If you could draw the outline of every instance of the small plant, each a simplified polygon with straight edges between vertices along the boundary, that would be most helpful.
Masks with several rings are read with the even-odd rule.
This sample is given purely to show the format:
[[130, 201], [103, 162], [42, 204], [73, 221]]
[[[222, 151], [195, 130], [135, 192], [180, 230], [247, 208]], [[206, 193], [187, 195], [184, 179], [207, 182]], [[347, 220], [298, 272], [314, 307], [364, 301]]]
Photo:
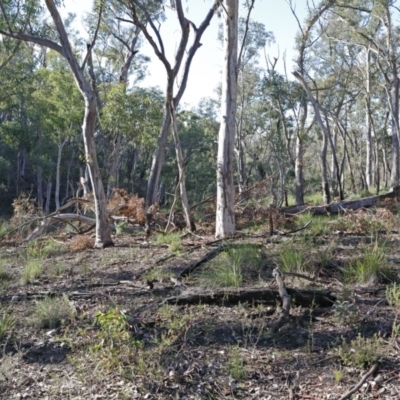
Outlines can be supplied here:
[[209, 267], [202, 273], [201, 278], [207, 286], [222, 287], [237, 287], [241, 285], [245, 278], [250, 276], [255, 271], [259, 270], [263, 261], [260, 255], [257, 247], [249, 245], [236, 248], [230, 248], [221, 254], [210, 263]]
[[335, 369], [333, 373], [334, 374], [334, 378], [336, 382], [341, 382], [343, 378], [343, 375], [341, 370], [337, 370]]
[[12, 230], [12, 228], [9, 223], [3, 220], [0, 220], [0, 239], [2, 239], [6, 237]]
[[345, 364], [359, 368], [365, 368], [380, 360], [384, 355], [384, 340], [377, 334], [370, 338], [364, 338], [359, 333], [356, 338], [349, 343], [344, 342], [339, 348], [339, 356]]
[[10, 278], [9, 274], [7, 273], [5, 269], [5, 265], [4, 260], [0, 258], [0, 281], [5, 280]]
[[350, 263], [344, 274], [344, 278], [345, 282], [356, 282], [360, 284], [366, 284], [387, 274], [387, 259], [384, 245], [376, 241], [371, 247], [365, 247], [363, 253], [363, 257]]
[[325, 233], [329, 230], [329, 224], [327, 224], [327, 217], [316, 216], [309, 212], [307, 212], [296, 215], [295, 226], [299, 228], [303, 227], [309, 224], [305, 233], [310, 233], [313, 235], [319, 235]]
[[0, 340], [1, 340], [11, 332], [14, 327], [16, 323], [16, 319], [12, 314], [9, 309], [0, 309]]
[[230, 358], [229, 358], [227, 366], [228, 372], [231, 378], [237, 380], [246, 379], [248, 375], [248, 372], [246, 371], [244, 359], [240, 356], [238, 347], [232, 347], [230, 350]]
[[157, 234], [156, 236], [155, 243], [159, 245], [166, 244], [168, 245], [169, 250], [173, 253], [179, 253], [182, 249], [182, 243], [181, 238], [179, 233], [173, 232], [171, 233], [167, 233]]
[[280, 251], [279, 256], [280, 260], [279, 265], [283, 272], [303, 272], [307, 270], [304, 257], [303, 250], [295, 247], [291, 244], [290, 244]]
[[396, 309], [400, 309], [400, 286], [399, 286], [395, 283], [391, 285], [386, 287], [386, 298], [389, 305], [395, 307]]
[[337, 319], [340, 324], [349, 323], [353, 323], [357, 321], [359, 314], [358, 308], [355, 304], [345, 300], [343, 301], [337, 300], [334, 307], [335, 315]]
[[44, 260], [40, 259], [29, 258], [26, 262], [24, 268], [22, 272], [22, 279], [25, 284], [29, 284], [33, 282], [35, 279], [39, 278], [42, 272], [43, 268], [43, 261]]
[[131, 336], [130, 337], [129, 330], [129, 324], [125, 315], [124, 312], [118, 309], [114, 309], [105, 313], [98, 311], [96, 312], [95, 317], [96, 323], [102, 328], [99, 335], [100, 341], [97, 346], [98, 348], [103, 347], [107, 347], [112, 349], [114, 345], [118, 345], [129, 340]]
[[73, 251], [83, 251], [94, 247], [95, 240], [91, 237], [86, 235], [78, 235], [73, 238], [69, 244], [69, 248]]
[[34, 306], [32, 312], [31, 321], [30, 321], [32, 325], [40, 329], [46, 328], [53, 329], [58, 327], [64, 323], [71, 321], [75, 312], [74, 308], [71, 305], [67, 296], [64, 294], [62, 298], [47, 297], [42, 300], [38, 301]]
[[116, 236], [120, 236], [126, 233], [127, 231], [127, 229], [126, 229], [128, 225], [126, 221], [122, 221], [120, 222], [115, 224]]

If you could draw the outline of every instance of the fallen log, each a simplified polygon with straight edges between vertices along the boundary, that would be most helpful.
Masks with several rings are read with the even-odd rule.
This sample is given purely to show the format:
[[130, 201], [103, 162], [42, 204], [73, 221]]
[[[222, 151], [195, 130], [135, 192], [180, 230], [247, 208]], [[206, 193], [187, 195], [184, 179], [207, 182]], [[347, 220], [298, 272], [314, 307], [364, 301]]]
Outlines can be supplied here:
[[90, 224], [91, 225], [96, 223], [96, 220], [82, 215], [69, 213], [67, 214], [63, 214], [51, 215], [45, 218], [37, 228], [31, 233], [28, 236], [25, 240], [27, 242], [34, 240], [40, 236], [41, 236], [45, 229], [54, 224], [60, 222], [78, 221], [82, 223]]
[[357, 210], [361, 208], [367, 208], [375, 206], [378, 203], [387, 199], [393, 199], [400, 196], [400, 187], [396, 187], [393, 191], [385, 194], [373, 196], [368, 197], [357, 200], [344, 200], [342, 201], [320, 206], [301, 205], [286, 207], [282, 207], [278, 209], [282, 213], [290, 215], [297, 214], [303, 212], [309, 212], [316, 215], [338, 214], [346, 210]]
[[[179, 305], [201, 304], [232, 305], [245, 302], [252, 303], [256, 302], [275, 306], [277, 302], [281, 303], [281, 297], [278, 290], [263, 287], [261, 288], [221, 289], [215, 290], [199, 289], [189, 289], [174, 297], [167, 298], [163, 303]], [[333, 305], [336, 300], [335, 296], [328, 291], [304, 290], [287, 288], [287, 294], [291, 297], [295, 304], [305, 307], [317, 306], [324, 307], [329, 307]]]

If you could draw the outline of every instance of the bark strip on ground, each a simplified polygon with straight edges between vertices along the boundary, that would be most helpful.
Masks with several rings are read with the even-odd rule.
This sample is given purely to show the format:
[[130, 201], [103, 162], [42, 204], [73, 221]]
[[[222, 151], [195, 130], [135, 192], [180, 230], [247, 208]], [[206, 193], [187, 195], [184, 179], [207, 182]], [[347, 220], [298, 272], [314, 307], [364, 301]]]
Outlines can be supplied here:
[[[168, 298], [163, 303], [180, 305], [201, 304], [234, 305], [240, 302], [257, 303], [261, 303], [274, 305], [282, 300], [278, 290], [263, 287], [261, 288], [222, 289], [210, 290], [197, 288], [184, 291], [180, 295]], [[304, 290], [287, 288], [287, 293], [293, 300], [295, 304], [305, 307], [317, 306], [324, 307], [331, 307], [337, 298], [328, 291]]]

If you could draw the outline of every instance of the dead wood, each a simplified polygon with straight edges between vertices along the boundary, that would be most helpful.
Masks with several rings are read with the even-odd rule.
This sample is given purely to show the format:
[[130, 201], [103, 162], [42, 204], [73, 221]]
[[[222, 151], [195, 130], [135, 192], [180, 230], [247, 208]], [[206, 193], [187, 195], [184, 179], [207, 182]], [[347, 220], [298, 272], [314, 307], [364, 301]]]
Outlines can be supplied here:
[[400, 187], [396, 187], [394, 190], [386, 194], [379, 195], [373, 196], [368, 197], [357, 200], [346, 200], [329, 204], [327, 205], [318, 206], [300, 205], [280, 208], [279, 211], [282, 213], [291, 215], [300, 213], [305, 212], [309, 212], [316, 215], [339, 214], [346, 210], [357, 210], [363, 208], [367, 208], [372, 207], [378, 204], [378, 203], [387, 199], [392, 199], [400, 196]]
[[339, 400], [345, 400], [349, 398], [353, 394], [359, 390], [368, 378], [372, 375], [378, 370], [379, 364], [377, 361], [370, 369], [370, 370], [363, 375], [358, 383], [352, 388], [342, 396], [341, 396]]
[[209, 252], [199, 260], [197, 261], [192, 263], [187, 267], [180, 273], [180, 277], [184, 277], [187, 276], [192, 273], [203, 264], [213, 259], [214, 258], [223, 251], [226, 247], [223, 243], [222, 245], [217, 248], [212, 250]]
[[[274, 305], [282, 300], [278, 290], [263, 287], [261, 288], [222, 289], [213, 290], [201, 289], [189, 289], [183, 292], [178, 296], [167, 298], [163, 303], [180, 305], [201, 304], [233, 305], [246, 302], [249, 303], [260, 302], [265, 304]], [[287, 293], [293, 300], [295, 304], [305, 307], [317, 306], [324, 307], [331, 307], [337, 299], [328, 291], [304, 290], [287, 288]]]
[[274, 321], [270, 324], [271, 332], [275, 333], [289, 320], [290, 314], [289, 316], [290, 309], [291, 297], [288, 293], [284, 284], [283, 279], [283, 273], [278, 269], [280, 268], [275, 268], [272, 275], [274, 276], [278, 285], [278, 289], [282, 302], [282, 306], [280, 310], [279, 315], [276, 321]]

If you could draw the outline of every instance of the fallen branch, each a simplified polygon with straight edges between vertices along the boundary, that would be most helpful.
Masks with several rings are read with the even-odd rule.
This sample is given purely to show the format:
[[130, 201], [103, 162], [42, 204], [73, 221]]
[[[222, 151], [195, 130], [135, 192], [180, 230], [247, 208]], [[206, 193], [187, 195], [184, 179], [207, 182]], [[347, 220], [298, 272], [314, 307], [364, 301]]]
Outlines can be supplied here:
[[291, 215], [305, 212], [309, 212], [315, 215], [340, 214], [347, 210], [357, 210], [361, 208], [368, 208], [374, 206], [379, 202], [388, 199], [395, 198], [400, 196], [400, 187], [396, 187], [394, 190], [386, 194], [372, 196], [357, 200], [346, 200], [339, 202], [333, 203], [326, 205], [318, 206], [300, 205], [288, 207], [283, 207], [278, 210], [282, 213]]
[[[163, 303], [180, 305], [201, 304], [234, 305], [245, 302], [251, 303], [260, 302], [265, 304], [274, 305], [282, 299], [278, 290], [263, 287], [261, 288], [222, 289], [218, 290], [196, 289], [189, 289], [174, 297], [167, 298]], [[307, 307], [315, 306], [326, 307], [331, 307], [337, 299], [328, 291], [304, 290], [287, 288], [287, 293], [293, 300], [296, 305]]]
[[376, 372], [379, 366], [379, 364], [377, 361], [370, 369], [367, 373], [365, 373], [357, 384], [351, 389], [342, 396], [339, 400], [345, 400], [349, 398], [353, 394], [359, 390], [368, 378]]
[[203, 264], [213, 259], [214, 258], [223, 251], [226, 247], [223, 243], [222, 245], [217, 248], [212, 250], [209, 252], [199, 260], [193, 263], [192, 263], [182, 271], [178, 276], [183, 277], [187, 276], [192, 273], [197, 269]]
[[69, 213], [65, 214], [61, 214], [51, 215], [45, 218], [41, 223], [25, 240], [27, 242], [31, 241], [42, 235], [45, 229], [54, 224], [60, 222], [64, 222], [69, 223], [69, 221], [77, 221], [88, 224], [92, 225], [96, 223], [95, 219], [84, 216], [78, 214]]
[[283, 281], [283, 275], [279, 268], [275, 268], [272, 274], [275, 278], [277, 282], [278, 286], [279, 294], [282, 300], [282, 306], [280, 310], [278, 319], [270, 324], [271, 332], [276, 333], [289, 319], [290, 306], [291, 300], [291, 296], [287, 292], [286, 288]]

